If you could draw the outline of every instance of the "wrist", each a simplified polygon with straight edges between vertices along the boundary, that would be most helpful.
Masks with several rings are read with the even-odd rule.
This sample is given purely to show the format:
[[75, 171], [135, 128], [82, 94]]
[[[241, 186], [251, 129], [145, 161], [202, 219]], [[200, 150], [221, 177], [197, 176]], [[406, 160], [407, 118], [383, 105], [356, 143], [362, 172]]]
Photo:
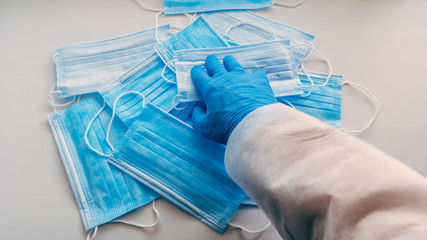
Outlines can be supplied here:
[[264, 106], [276, 103], [278, 102], [272, 102], [270, 103], [256, 103], [248, 105], [245, 107], [238, 110], [233, 116], [230, 121], [228, 121], [226, 130], [227, 129], [225, 137], [225, 143], [227, 143], [230, 136], [233, 131], [237, 126], [247, 115], [256, 110]]

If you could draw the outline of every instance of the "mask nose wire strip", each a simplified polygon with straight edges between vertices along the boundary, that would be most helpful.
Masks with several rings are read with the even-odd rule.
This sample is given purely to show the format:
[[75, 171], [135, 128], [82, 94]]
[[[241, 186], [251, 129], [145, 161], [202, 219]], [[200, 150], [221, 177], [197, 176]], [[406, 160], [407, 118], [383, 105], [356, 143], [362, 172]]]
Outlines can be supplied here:
[[243, 21], [241, 22], [236, 23], [232, 24], [226, 31], [225, 34], [227, 37], [230, 31], [230, 30], [238, 26], [245, 24], [249, 24], [254, 25], [254, 23], [260, 24], [265, 26], [270, 30], [273, 35], [276, 41], [278, 38], [273, 28], [268, 24], [263, 22], [257, 21]]
[[250, 230], [242, 226], [235, 224], [229, 223], [229, 225], [235, 228], [238, 228], [242, 230], [251, 234], [257, 234], [262, 232], [266, 230], [271, 224], [270, 220], [264, 227], [258, 230]]
[[160, 221], [160, 214], [156, 207], [155, 202], [154, 200], [152, 204], [152, 209], [155, 214], [156, 219], [154, 223], [148, 225], [144, 225], [138, 224], [131, 222], [123, 220], [116, 220], [111, 222], [114, 223], [118, 223], [125, 224], [131, 226], [132, 226], [143, 229], [148, 228], [152, 228], [156, 226], [157, 226]]
[[281, 6], [283, 7], [290, 8], [294, 8], [299, 6], [305, 2], [305, 0], [303, 0], [299, 2], [294, 4], [290, 4], [275, 2], [273, 2], [273, 5]]
[[164, 10], [162, 9], [160, 9], [154, 8], [148, 5], [140, 0], [134, 0], [134, 2], [135, 2], [141, 7], [146, 10], [154, 12], [159, 12]]
[[[328, 59], [321, 53], [312, 45], [307, 43], [299, 43], [295, 44], [289, 46], [292, 47], [290, 48], [303, 45], [307, 46], [312, 50], [318, 54], [319, 56], [323, 58], [327, 65], [329, 69], [328, 75], [324, 83], [320, 84], [314, 84], [306, 86], [301, 86], [298, 88], [307, 88], [322, 87], [326, 86], [330, 79], [332, 75], [333, 70], [331, 65]], [[302, 67], [304, 72], [307, 76], [309, 79], [312, 84], [313, 82], [310, 75], [308, 74], [307, 73], [303, 64], [302, 62]], [[311, 93], [312, 89], [310, 89], [309, 93], [301, 96], [307, 96]]]
[[96, 236], [98, 231], [98, 227], [95, 227], [94, 229], [87, 234], [86, 240], [93, 240]]
[[168, 67], [172, 69], [170, 66], [171, 63], [177, 61], [177, 59], [173, 59], [169, 61], [165, 64], [165, 65], [162, 70], [162, 73], [161, 74], [163, 79], [168, 82], [176, 85], [177, 83], [165, 77], [165, 74], [164, 76], [166, 68]]
[[348, 130], [344, 128], [342, 128], [342, 132], [343, 131], [350, 134], [357, 135], [355, 136], [359, 135], [365, 131], [373, 124], [376, 119], [379, 112], [380, 106], [380, 104], [378, 100], [367, 88], [360, 85], [352, 82], [347, 81], [342, 84], [344, 85], [348, 85], [357, 89], [364, 94], [369, 97], [374, 104], [376, 109], [374, 115], [366, 126], [359, 130]]
[[106, 136], [106, 140], [111, 149], [114, 151], [115, 149], [112, 145], [109, 139], [110, 132], [112, 124], [113, 121], [115, 117], [116, 107], [118, 100], [122, 97], [128, 94], [132, 94], [130, 93], [136, 94], [141, 96], [143, 100], [142, 105], [143, 108], [145, 108], [145, 101], [146, 101], [145, 97], [142, 93], [135, 91], [128, 91], [119, 95], [114, 102], [112, 111], [112, 115], [108, 126]]
[[173, 109], [180, 111], [186, 109], [189, 105], [188, 101], [187, 103], [184, 107], [178, 108], [177, 107], [179, 104], [179, 100], [176, 104], [176, 98], [183, 97], [181, 94], [178, 94], [174, 96], [172, 103], [173, 106], [168, 112], [172, 110]]
[[[90, 143], [88, 139], [88, 134], [89, 130], [92, 125], [94, 121], [104, 109], [106, 105], [105, 100], [104, 103], [102, 107], [95, 115], [91, 120], [88, 125], [85, 131], [84, 136], [85, 141], [88, 147], [94, 152], [101, 156], [108, 157], [110, 156], [108, 155], [107, 155], [95, 149]], [[96, 234], [97, 233], [93, 234], [96, 235]]]

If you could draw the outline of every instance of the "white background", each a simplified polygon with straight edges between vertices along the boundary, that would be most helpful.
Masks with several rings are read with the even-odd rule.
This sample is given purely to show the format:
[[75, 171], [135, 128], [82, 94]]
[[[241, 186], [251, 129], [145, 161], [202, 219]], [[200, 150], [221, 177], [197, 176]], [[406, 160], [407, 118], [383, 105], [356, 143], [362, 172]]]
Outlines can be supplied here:
[[[52, 111], [47, 102], [48, 93], [55, 80], [55, 72], [52, 54], [55, 48], [68, 44], [105, 39], [127, 34], [154, 27], [154, 13], [143, 10], [130, 0], [0, 0], [0, 111], [0, 239], [84, 239], [85, 234], [73, 195], [45, 115]], [[295, 9], [276, 7], [259, 12], [259, 14], [306, 31], [316, 36], [315, 46], [331, 60], [335, 73], [343, 74], [346, 80], [361, 84], [369, 88], [381, 102], [381, 111], [373, 127], [360, 137], [402, 161], [423, 175], [427, 176], [427, 27], [427, 0], [308, 0], [305, 4]], [[100, 228], [98, 239], [280, 239], [274, 229], [270, 228], [263, 234], [254, 236], [231, 229], [220, 235], [164, 200], [160, 200], [157, 205], [162, 215], [160, 226], [152, 231], [144, 231], [127, 226], [110, 224]], [[348, 128], [363, 127], [374, 110], [368, 99], [346, 86], [343, 98], [343, 125]], [[254, 228], [263, 227], [267, 219], [256, 209], [243, 209], [232, 221]], [[148, 223], [153, 220], [150, 206], [137, 211], [128, 218], [141, 223]], [[162, 17], [159, 23], [164, 24], [175, 21], [186, 23], [186, 17]], [[161, 7], [161, 1], [147, 0], [153, 6]], [[314, 64], [317, 70], [326, 70], [320, 62]]]

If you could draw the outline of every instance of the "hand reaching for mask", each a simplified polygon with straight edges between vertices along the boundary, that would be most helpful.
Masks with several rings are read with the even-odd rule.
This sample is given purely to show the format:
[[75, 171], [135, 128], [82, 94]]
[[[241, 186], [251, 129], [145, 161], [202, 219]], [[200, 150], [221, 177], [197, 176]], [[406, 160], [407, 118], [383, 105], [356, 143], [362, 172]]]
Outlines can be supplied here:
[[209, 56], [206, 60], [207, 74], [200, 65], [193, 67], [191, 74], [194, 84], [200, 92], [206, 105], [204, 106], [196, 106], [193, 110], [192, 115], [192, 119], [196, 129], [205, 137], [220, 143], [226, 144], [230, 135], [234, 129], [243, 118], [251, 112], [263, 106], [276, 103], [278, 103], [273, 93], [266, 75], [263, 71], [256, 71], [252, 74], [246, 73], [240, 64], [231, 56], [226, 56], [223, 60], [223, 66], [215, 56]]

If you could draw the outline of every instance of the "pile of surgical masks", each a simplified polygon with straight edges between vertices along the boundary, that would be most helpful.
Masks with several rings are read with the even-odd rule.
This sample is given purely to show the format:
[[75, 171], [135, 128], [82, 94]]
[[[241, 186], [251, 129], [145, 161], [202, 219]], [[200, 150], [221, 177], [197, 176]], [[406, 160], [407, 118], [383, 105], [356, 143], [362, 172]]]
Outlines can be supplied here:
[[194, 65], [203, 65], [207, 55], [216, 55], [220, 61], [227, 55], [233, 55], [247, 71], [264, 70], [279, 101], [319, 119], [337, 128], [341, 128], [341, 96], [343, 79], [340, 75], [324, 74], [306, 72], [303, 63], [311, 49], [317, 52], [313, 45], [313, 35], [268, 19], [248, 11], [229, 11], [205, 13], [175, 35], [169, 25], [161, 26], [118, 38], [88, 43], [70, 45], [56, 49], [54, 54], [57, 82], [50, 95], [57, 94], [58, 99], [80, 101], [62, 110], [49, 114], [48, 118], [86, 230], [96, 234], [98, 226], [111, 222], [123, 223], [145, 228], [155, 226], [158, 222], [145, 226], [124, 221], [119, 218], [142, 206], [153, 203], [153, 209], [158, 217], [154, 202], [158, 197], [163, 197], [221, 234], [225, 231], [233, 215], [241, 204], [254, 204], [227, 174], [224, 165], [225, 146], [206, 139], [196, 132], [191, 123], [191, 110], [201, 98], [191, 79], [190, 72]]

